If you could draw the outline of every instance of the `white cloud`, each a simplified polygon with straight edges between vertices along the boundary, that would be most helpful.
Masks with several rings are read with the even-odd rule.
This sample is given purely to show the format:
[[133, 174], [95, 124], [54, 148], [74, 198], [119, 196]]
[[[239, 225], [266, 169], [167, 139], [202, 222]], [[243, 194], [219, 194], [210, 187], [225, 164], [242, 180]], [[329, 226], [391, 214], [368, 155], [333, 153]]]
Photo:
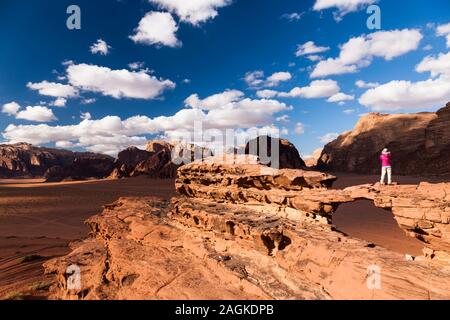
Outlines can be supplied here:
[[260, 98], [271, 98], [276, 97], [279, 93], [278, 91], [266, 89], [267, 90], [258, 90], [256, 93], [256, 95]]
[[431, 55], [423, 59], [416, 67], [416, 71], [420, 73], [426, 72], [430, 72], [433, 78], [439, 75], [450, 75], [450, 51], [446, 54], [440, 54], [436, 57]]
[[429, 44], [423, 47], [424, 52], [425, 51], [429, 51], [433, 49], [433, 47]]
[[297, 135], [303, 135], [305, 132], [305, 128], [304, 124], [303, 124], [299, 122], [299, 123], [296, 124], [294, 131]]
[[434, 56], [429, 56], [423, 59], [416, 67], [416, 72], [430, 72], [432, 78], [427, 80], [415, 82], [395, 80], [366, 91], [360, 98], [359, 102], [363, 105], [375, 111], [392, 111], [417, 109], [438, 108], [450, 101], [450, 74], [449, 70], [450, 64], [450, 53]]
[[[248, 129], [257, 127], [272, 126], [276, 119], [275, 115], [281, 112], [291, 110], [291, 107], [278, 101], [265, 99], [255, 100], [243, 97], [237, 90], [229, 90], [200, 100], [196, 94], [197, 100], [188, 101], [190, 108], [183, 109], [171, 116], [162, 116], [154, 118], [143, 116], [136, 116], [123, 120], [115, 116], [110, 116], [97, 120], [93, 120], [86, 114], [81, 115], [85, 118], [80, 124], [64, 126], [34, 125], [9, 125], [3, 133], [4, 138], [11, 142], [23, 141], [35, 144], [57, 143], [74, 146], [97, 152], [101, 152], [113, 155], [130, 145], [145, 144], [146, 139], [145, 135], [163, 134], [167, 136], [175, 136], [185, 131], [192, 132], [195, 123], [201, 123], [204, 129]], [[190, 105], [194, 103], [194, 108]]]
[[14, 102], [9, 102], [11, 103], [4, 104], [2, 107], [2, 113], [9, 114], [7, 115], [13, 116], [17, 114], [21, 107], [18, 103]]
[[178, 26], [170, 13], [164, 12], [149, 12], [140, 20], [138, 27], [134, 30], [135, 34], [129, 37], [136, 43], [151, 45], [175, 47], [179, 47], [183, 44], [177, 38], [176, 33], [178, 30]]
[[267, 78], [266, 82], [268, 87], [273, 87], [278, 86], [281, 82], [285, 82], [290, 80], [292, 79], [292, 75], [288, 72], [276, 72]]
[[63, 98], [58, 98], [53, 102], [51, 104], [52, 106], [59, 107], [65, 107], [67, 102], [67, 99]]
[[362, 80], [359, 80], [355, 82], [355, 85], [359, 88], [374, 88], [380, 85], [378, 82], [366, 82]]
[[441, 107], [450, 101], [450, 77], [442, 76], [436, 79], [430, 79], [423, 81], [414, 82], [408, 81], [392, 81], [370, 90], [364, 93], [359, 100], [362, 105], [366, 106], [375, 111], [389, 111], [432, 108], [435, 107]]
[[78, 91], [73, 87], [71, 85], [67, 85], [59, 83], [55, 83], [46, 81], [43, 81], [39, 83], [34, 83], [28, 82], [27, 87], [33, 90], [37, 90], [40, 95], [49, 96], [59, 98], [64, 98], [75, 97], [78, 95]]
[[370, 65], [375, 57], [380, 57], [387, 61], [400, 56], [417, 49], [423, 37], [419, 30], [411, 29], [403, 29], [405, 30], [382, 31], [376, 32], [368, 35], [364, 35], [351, 39], [346, 43], [342, 45], [339, 57], [335, 58], [331, 58], [319, 62], [311, 74], [311, 78], [315, 78], [356, 72], [360, 69]]
[[438, 36], [442, 36], [446, 37], [447, 41], [447, 47], [450, 48], [450, 23], [447, 24], [438, 26], [437, 29], [437, 34]]
[[137, 72], [124, 69], [120, 70], [112, 70], [106, 67], [102, 67], [94, 65], [82, 64], [74, 65], [67, 67], [67, 74], [69, 82], [74, 86], [83, 90], [101, 93], [106, 96], [110, 96], [117, 99], [122, 98], [153, 99], [158, 97], [166, 90], [175, 88], [175, 83], [169, 80], [161, 80], [142, 71]]
[[90, 52], [93, 54], [107, 55], [109, 52], [109, 51], [111, 48], [104, 40], [100, 39], [98, 39], [90, 48]]
[[328, 133], [323, 136], [319, 137], [319, 139], [323, 144], [327, 144], [333, 141], [339, 137], [339, 134], [337, 133]]
[[290, 121], [290, 119], [289, 115], [283, 115], [281, 116], [276, 118], [277, 123], [278, 122], [281, 122], [286, 123]]
[[313, 9], [317, 11], [334, 8], [338, 9], [338, 11], [334, 13], [335, 18], [338, 22], [342, 19], [342, 17], [351, 12], [359, 10], [364, 7], [375, 3], [378, 0], [316, 0]]
[[81, 112], [80, 117], [83, 120], [88, 120], [92, 119], [92, 117], [90, 113], [88, 112]]
[[145, 62], [131, 62], [133, 63], [129, 63], [128, 66], [131, 70], [136, 70], [141, 69], [145, 66]]
[[282, 15], [281, 18], [290, 21], [297, 21], [301, 19], [304, 14], [303, 12], [301, 13], [294, 12], [292, 13], [287, 13]]
[[332, 96], [340, 92], [340, 88], [337, 82], [333, 80], [317, 80], [311, 82], [309, 86], [303, 87], [297, 87], [293, 89], [289, 92], [282, 92], [278, 93], [278, 97], [289, 97], [293, 98], [298, 97], [310, 99], [321, 98], [327, 98]]
[[336, 103], [340, 102], [351, 101], [355, 100], [355, 98], [353, 95], [349, 95], [342, 93], [338, 93], [330, 97], [327, 101], [329, 102]]
[[41, 122], [49, 122], [57, 120], [52, 110], [46, 107], [40, 106], [29, 106], [24, 110], [20, 111], [16, 114], [16, 118], [30, 121]]
[[196, 109], [209, 110], [220, 108], [229, 104], [240, 100], [244, 96], [243, 92], [236, 90], [226, 90], [224, 92], [210, 96], [200, 101], [198, 94], [194, 94], [188, 97], [185, 101], [185, 105]]
[[81, 104], [86, 105], [95, 103], [97, 100], [94, 98], [84, 98], [86, 99], [82, 99]]
[[260, 70], [256, 70], [258, 71], [248, 72], [246, 73], [244, 79], [245, 82], [251, 87], [258, 87], [263, 85], [264, 81], [262, 78], [264, 77], [264, 72]]
[[347, 115], [349, 115], [354, 113], [357, 111], [354, 109], [345, 109], [347, 110], [343, 110], [343, 113]]
[[197, 25], [210, 19], [215, 18], [218, 14], [218, 9], [226, 6], [232, 3], [232, 0], [162, 0], [148, 0], [152, 3], [156, 3], [160, 7], [169, 11], [176, 14], [183, 22], [187, 22], [193, 25]]
[[313, 62], [315, 62], [319, 61], [323, 59], [323, 57], [318, 55], [310, 55], [306, 57], [308, 58], [306, 59], [308, 59]]
[[247, 72], [244, 78], [244, 80], [250, 88], [274, 87], [278, 86], [281, 82], [285, 82], [291, 80], [292, 76], [290, 72], [275, 72], [270, 76], [266, 78], [263, 71], [257, 70], [259, 71]]
[[309, 41], [301, 45], [298, 45], [296, 53], [297, 58], [298, 57], [308, 55], [313, 55], [318, 53], [322, 53], [327, 51], [331, 49], [328, 47], [316, 46], [314, 42], [313, 41]]

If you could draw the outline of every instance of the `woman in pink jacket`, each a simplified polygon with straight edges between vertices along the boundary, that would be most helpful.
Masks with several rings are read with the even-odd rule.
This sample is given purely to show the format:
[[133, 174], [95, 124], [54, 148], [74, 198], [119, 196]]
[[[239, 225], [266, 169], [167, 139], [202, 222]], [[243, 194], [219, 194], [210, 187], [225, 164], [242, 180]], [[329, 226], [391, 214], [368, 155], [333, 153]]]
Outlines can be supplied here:
[[382, 164], [381, 184], [385, 184], [385, 180], [386, 174], [388, 177], [388, 185], [392, 185], [392, 171], [391, 158], [391, 154], [387, 148], [385, 148], [382, 153], [380, 157]]

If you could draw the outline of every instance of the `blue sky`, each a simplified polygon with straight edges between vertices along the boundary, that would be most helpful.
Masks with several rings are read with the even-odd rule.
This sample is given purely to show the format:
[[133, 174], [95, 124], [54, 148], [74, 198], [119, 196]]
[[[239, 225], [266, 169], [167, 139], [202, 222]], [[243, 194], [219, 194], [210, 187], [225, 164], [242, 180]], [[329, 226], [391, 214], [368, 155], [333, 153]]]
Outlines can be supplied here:
[[[282, 129], [283, 136], [295, 143], [303, 155], [310, 154], [338, 133], [352, 129], [362, 114], [373, 111], [388, 113], [434, 111], [450, 100], [450, 2], [443, 0], [426, 1], [348, 0], [194, 0], [139, 0], [65, 1], [37, 0], [23, 1], [3, 0], [0, 5], [1, 28], [0, 73], [0, 141], [9, 142], [23, 141], [41, 145], [88, 150], [113, 154], [129, 145], [144, 145], [146, 139], [157, 137], [174, 138], [186, 130], [192, 130], [193, 120], [203, 120], [206, 128], [247, 130], [252, 127], [276, 127]], [[81, 30], [68, 30], [66, 8], [74, 3], [81, 8]], [[381, 8], [381, 30], [368, 30], [366, 23], [369, 16], [365, 11], [371, 3]]]

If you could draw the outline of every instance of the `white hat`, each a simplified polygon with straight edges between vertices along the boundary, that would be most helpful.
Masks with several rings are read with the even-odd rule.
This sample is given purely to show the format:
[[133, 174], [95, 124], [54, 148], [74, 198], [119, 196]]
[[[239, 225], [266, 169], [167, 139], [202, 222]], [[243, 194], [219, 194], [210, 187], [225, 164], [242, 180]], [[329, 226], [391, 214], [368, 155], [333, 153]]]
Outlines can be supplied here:
[[389, 152], [388, 148], [384, 148], [382, 152], [385, 153], [389, 153]]

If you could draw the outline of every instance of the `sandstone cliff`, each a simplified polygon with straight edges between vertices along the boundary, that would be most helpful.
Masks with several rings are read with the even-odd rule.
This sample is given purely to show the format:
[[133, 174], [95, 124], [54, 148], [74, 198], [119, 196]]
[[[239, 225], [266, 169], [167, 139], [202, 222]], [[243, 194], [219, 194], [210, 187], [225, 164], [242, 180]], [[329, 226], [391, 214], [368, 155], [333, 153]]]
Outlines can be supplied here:
[[380, 169], [379, 156], [382, 149], [386, 147], [390, 149], [393, 155], [393, 163], [396, 174], [411, 175], [450, 175], [450, 103], [436, 113], [403, 114], [389, 115], [374, 113], [362, 117], [352, 132], [343, 133], [334, 141], [325, 146], [318, 164], [318, 168], [337, 172], [378, 173]]
[[[343, 190], [328, 190], [335, 177], [318, 172], [295, 170], [274, 170], [258, 164], [257, 159], [249, 156], [236, 156], [230, 161], [216, 158], [190, 164], [179, 169], [176, 186], [180, 196], [167, 200], [151, 198], [125, 198], [105, 207], [103, 214], [90, 218], [87, 222], [92, 231], [92, 237], [73, 246], [73, 252], [67, 256], [45, 263], [46, 272], [57, 275], [58, 286], [53, 288], [54, 298], [73, 299], [450, 299], [449, 241], [449, 190], [449, 184], [412, 186], [358, 186]], [[347, 236], [336, 230], [332, 223], [332, 215], [339, 204], [364, 198], [373, 200], [377, 206], [391, 210], [402, 228], [424, 242], [426, 256], [407, 261], [404, 256]], [[66, 271], [69, 266], [79, 266], [81, 274], [81, 287], [68, 288], [72, 275]], [[382, 271], [380, 287], [374, 287], [369, 281], [374, 269]]]
[[16, 178], [20, 177], [25, 178], [45, 178], [51, 181], [60, 181], [66, 179], [102, 178], [108, 176], [112, 169], [114, 159], [108, 156], [99, 154], [74, 152], [65, 150], [37, 147], [24, 143], [8, 145], [0, 145], [0, 177], [5, 178]]

